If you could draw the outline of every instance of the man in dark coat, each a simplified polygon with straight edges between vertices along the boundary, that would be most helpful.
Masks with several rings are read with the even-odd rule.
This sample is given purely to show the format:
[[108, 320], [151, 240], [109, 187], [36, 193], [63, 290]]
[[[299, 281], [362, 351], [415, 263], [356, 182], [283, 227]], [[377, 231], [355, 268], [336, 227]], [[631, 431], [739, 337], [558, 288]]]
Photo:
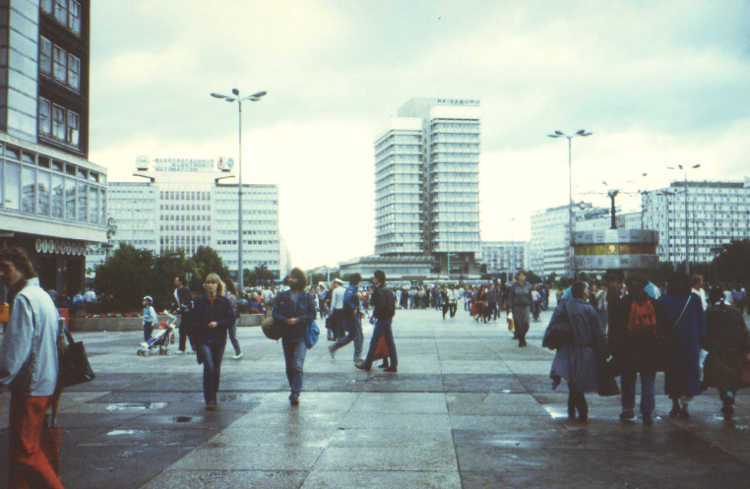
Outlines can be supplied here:
[[722, 413], [727, 421], [733, 417], [735, 394], [740, 385], [740, 376], [745, 357], [750, 349], [749, 337], [746, 325], [741, 312], [725, 303], [720, 289], [716, 288], [711, 290], [709, 300], [711, 305], [706, 312], [706, 348], [709, 354], [705, 361], [703, 388], [711, 386], [718, 388], [722, 402]]
[[[193, 320], [193, 303], [192, 294], [189, 287], [185, 286], [185, 278], [182, 276], [175, 276], [173, 281], [175, 288], [173, 292], [173, 297], [174, 301], [173, 308], [175, 312], [180, 314], [179, 335], [179, 344], [177, 354], [185, 354], [187, 339], [190, 334]], [[193, 345], [191, 340], [191, 347], [195, 349]]]
[[530, 308], [532, 303], [531, 290], [531, 285], [526, 282], [526, 273], [523, 269], [518, 272], [516, 281], [509, 287], [508, 302], [508, 307], [510, 312], [509, 319], [511, 316], [515, 324], [515, 333], [514, 337], [517, 336], [519, 343], [519, 347], [523, 347], [527, 346], [525, 337], [529, 329], [530, 315]]

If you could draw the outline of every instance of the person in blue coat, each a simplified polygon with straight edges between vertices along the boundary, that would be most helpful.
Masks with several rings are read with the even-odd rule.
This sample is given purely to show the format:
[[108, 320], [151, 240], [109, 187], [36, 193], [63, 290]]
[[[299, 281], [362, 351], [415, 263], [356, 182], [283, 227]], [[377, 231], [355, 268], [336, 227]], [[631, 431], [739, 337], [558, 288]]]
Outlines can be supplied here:
[[557, 382], [562, 378], [567, 381], [569, 394], [568, 401], [568, 421], [575, 421], [577, 411], [579, 422], [586, 423], [588, 419], [588, 407], [584, 394], [588, 392], [596, 392], [598, 388], [597, 367], [606, 355], [606, 342], [597, 312], [587, 301], [588, 285], [584, 282], [575, 282], [571, 288], [572, 300], [560, 301], [553, 314], [552, 323], [556, 321], [567, 321], [570, 327], [570, 342], [557, 349], [552, 365], [550, 376]]
[[286, 281], [290, 288], [277, 296], [273, 308], [273, 318], [284, 325], [282, 337], [282, 344], [286, 367], [286, 373], [291, 391], [289, 399], [292, 406], [298, 405], [303, 382], [303, 367], [307, 349], [305, 339], [308, 325], [315, 319], [316, 312], [313, 297], [305, 290], [306, 282], [305, 274], [299, 268], [295, 268], [290, 271]]
[[196, 301], [193, 315], [194, 321], [192, 336], [192, 341], [196, 348], [198, 362], [203, 364], [204, 368], [203, 390], [207, 410], [215, 410], [217, 406], [217, 393], [219, 389], [221, 365], [227, 339], [227, 331], [233, 324], [235, 319], [232, 307], [229, 300], [225, 296], [225, 285], [217, 273], [208, 273], [203, 284], [206, 293]]
[[691, 292], [689, 278], [683, 274], [677, 274], [669, 281], [666, 294], [657, 300], [661, 307], [672, 333], [665, 378], [665, 389], [673, 404], [670, 416], [688, 418], [688, 402], [701, 392], [700, 377], [699, 351], [705, 345], [706, 333], [705, 315], [700, 297]]

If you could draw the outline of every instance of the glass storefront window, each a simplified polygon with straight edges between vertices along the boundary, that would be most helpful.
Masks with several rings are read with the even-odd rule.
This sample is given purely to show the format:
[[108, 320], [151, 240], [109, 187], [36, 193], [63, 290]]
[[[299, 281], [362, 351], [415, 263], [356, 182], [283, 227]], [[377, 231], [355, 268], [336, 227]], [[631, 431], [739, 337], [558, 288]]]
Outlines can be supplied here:
[[47, 172], [43, 171], [39, 171], [37, 175], [38, 182], [37, 185], [39, 198], [38, 205], [38, 213], [47, 217], [50, 213], [50, 207], [51, 175]]
[[20, 196], [19, 192], [20, 176], [20, 169], [18, 164], [10, 162], [6, 160], [5, 164], [4, 187], [4, 208], [18, 210], [20, 205]]
[[98, 222], [99, 216], [99, 193], [97, 188], [93, 186], [89, 186], [88, 209], [88, 222], [95, 224], [99, 223]]
[[77, 220], [84, 222], [87, 220], [88, 196], [86, 183], [80, 182], [78, 185], [77, 193], [78, 199], [78, 211]]
[[63, 201], [64, 192], [63, 181], [63, 177], [59, 175], [52, 175], [52, 217], [63, 218]]
[[65, 179], [65, 219], [75, 219], [76, 215], [76, 182], [69, 179]]
[[22, 166], [21, 206], [21, 211], [29, 213], [35, 213], [36, 188], [35, 173], [33, 168]]

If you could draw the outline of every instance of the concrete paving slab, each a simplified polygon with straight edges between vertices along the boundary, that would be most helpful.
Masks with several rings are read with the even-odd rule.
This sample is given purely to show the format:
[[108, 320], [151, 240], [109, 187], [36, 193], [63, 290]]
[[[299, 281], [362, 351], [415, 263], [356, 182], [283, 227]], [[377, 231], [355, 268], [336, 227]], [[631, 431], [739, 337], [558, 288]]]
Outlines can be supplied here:
[[361, 394], [351, 408], [351, 413], [366, 416], [376, 414], [412, 414], [416, 413], [435, 414], [447, 414], [446, 395], [441, 393], [424, 393], [400, 392], [396, 393], [376, 392], [367, 392]]
[[409, 446], [399, 446], [383, 447], [376, 449], [369, 447], [330, 447], [325, 450], [321, 458], [315, 465], [315, 469], [331, 471], [335, 470], [344, 472], [353, 471], [426, 471], [449, 472], [456, 470], [456, 454], [452, 445], [443, 443], [426, 442], [420, 443], [415, 435], [415, 443]]
[[318, 459], [324, 449], [318, 446], [303, 444], [290, 445], [276, 444], [269, 442], [257, 451], [240, 450], [231, 446], [222, 447], [214, 446], [205, 446], [194, 450], [170, 467], [171, 470], [208, 470], [212, 471], [225, 470], [235, 470], [254, 471], [258, 470], [273, 471], [291, 471], [310, 470]]
[[304, 482], [301, 489], [337, 489], [346, 488], [369, 489], [461, 489], [461, 484], [458, 472], [415, 471], [409, 472], [391, 470], [383, 471], [362, 471], [350, 472], [319, 470], [315, 469]]
[[142, 489], [234, 489], [244, 488], [263, 489], [286, 489], [299, 488], [309, 472], [303, 471], [235, 471], [231, 470], [199, 471], [168, 470], [163, 472], [146, 484]]
[[548, 414], [539, 403], [529, 394], [497, 393], [476, 394], [472, 393], [450, 393], [446, 395], [449, 409], [452, 414], [465, 415], [492, 415], [515, 416], [544, 416]]

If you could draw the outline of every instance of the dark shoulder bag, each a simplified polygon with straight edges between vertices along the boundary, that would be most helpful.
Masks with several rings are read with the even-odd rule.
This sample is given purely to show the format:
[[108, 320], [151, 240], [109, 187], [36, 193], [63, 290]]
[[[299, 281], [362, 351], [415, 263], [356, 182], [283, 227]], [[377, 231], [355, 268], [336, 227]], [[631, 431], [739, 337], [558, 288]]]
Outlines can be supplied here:
[[75, 342], [68, 328], [61, 322], [60, 327], [62, 329], [60, 335], [65, 337], [61, 342], [60, 355], [61, 353], [60, 369], [59, 373], [62, 387], [67, 387], [91, 381], [96, 377], [88, 359], [83, 342]]

